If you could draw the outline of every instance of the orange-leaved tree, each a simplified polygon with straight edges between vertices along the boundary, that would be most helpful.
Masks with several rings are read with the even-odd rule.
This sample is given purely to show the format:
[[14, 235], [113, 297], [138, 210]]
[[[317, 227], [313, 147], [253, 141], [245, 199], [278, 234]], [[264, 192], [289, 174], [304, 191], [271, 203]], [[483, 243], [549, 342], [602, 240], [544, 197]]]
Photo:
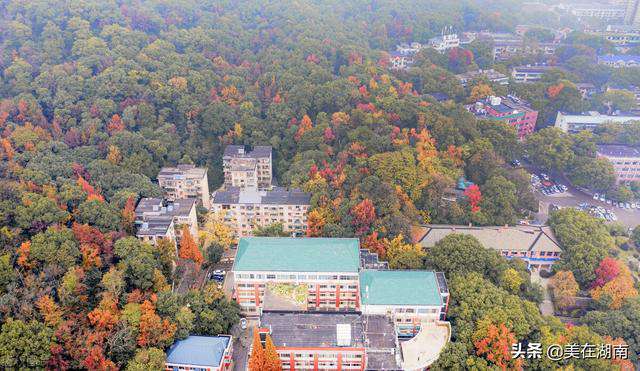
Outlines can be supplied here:
[[520, 369], [523, 360], [512, 358], [510, 350], [512, 345], [516, 343], [515, 335], [508, 329], [504, 323], [496, 325], [491, 323], [484, 329], [479, 329], [477, 334], [478, 338], [474, 343], [477, 355], [484, 355], [487, 360], [493, 363], [502, 370], [511, 369]]
[[279, 356], [271, 338], [268, 334], [266, 337], [265, 350], [265, 355], [264, 353], [265, 358], [264, 371], [282, 371], [282, 365]]
[[596, 287], [591, 290], [591, 295], [596, 301], [606, 300], [610, 309], [620, 309], [625, 299], [630, 298], [638, 297], [638, 292], [634, 285], [633, 277], [628, 267], [622, 261], [617, 261], [619, 272], [615, 277], [601, 287]]
[[263, 371], [265, 364], [265, 352], [262, 346], [260, 339], [259, 333], [257, 328], [253, 328], [253, 341], [252, 348], [249, 360], [248, 369], [250, 371]]
[[122, 215], [122, 220], [124, 227], [127, 232], [132, 233], [134, 225], [135, 219], [135, 200], [133, 196], [129, 196], [127, 200], [123, 209], [121, 213]]
[[184, 225], [182, 228], [182, 232], [179, 253], [179, 257], [183, 259], [189, 259], [194, 261], [199, 268], [203, 261], [204, 260], [202, 254], [199, 249], [190, 232], [188, 225]]

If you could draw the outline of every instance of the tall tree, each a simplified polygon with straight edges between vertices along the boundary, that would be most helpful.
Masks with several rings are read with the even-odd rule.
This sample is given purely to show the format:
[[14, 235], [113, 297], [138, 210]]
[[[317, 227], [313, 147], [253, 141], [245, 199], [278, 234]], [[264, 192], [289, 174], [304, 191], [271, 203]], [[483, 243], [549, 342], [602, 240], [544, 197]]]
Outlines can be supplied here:
[[280, 357], [270, 336], [267, 333], [264, 352], [265, 356], [265, 360], [264, 369], [266, 371], [282, 371], [282, 365], [280, 359]]
[[579, 290], [579, 287], [571, 271], [559, 271], [550, 279], [550, 287], [552, 290], [556, 305], [562, 309], [567, 308], [575, 304], [575, 298]]
[[179, 252], [179, 257], [183, 259], [187, 259], [191, 260], [195, 262], [197, 267], [201, 267], [200, 266], [204, 260], [201, 252], [194, 240], [190, 232], [188, 225], [183, 225], [181, 237]]
[[261, 371], [265, 370], [266, 357], [264, 348], [262, 346], [259, 333], [257, 328], [253, 328], [253, 341], [248, 366], [249, 371]]

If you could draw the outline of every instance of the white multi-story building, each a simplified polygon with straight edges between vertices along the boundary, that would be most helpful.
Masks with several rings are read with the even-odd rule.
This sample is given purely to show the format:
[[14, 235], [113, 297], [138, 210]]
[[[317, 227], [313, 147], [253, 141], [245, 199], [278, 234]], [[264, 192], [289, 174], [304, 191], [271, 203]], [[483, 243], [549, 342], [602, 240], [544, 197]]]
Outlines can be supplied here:
[[460, 46], [460, 39], [456, 33], [450, 33], [446, 34], [429, 39], [429, 45], [437, 51], [442, 53], [450, 49], [456, 48]]
[[595, 111], [579, 114], [569, 114], [562, 112], [558, 112], [554, 126], [565, 132], [572, 133], [576, 133], [585, 130], [593, 131], [593, 130], [606, 123], [627, 124], [640, 121], [640, 116], [632, 114], [607, 115]]
[[269, 146], [256, 146], [249, 152], [245, 146], [235, 145], [230, 145], [225, 148], [223, 156], [224, 188], [235, 187], [253, 189], [267, 189], [271, 187], [272, 183], [272, 148]]
[[307, 212], [310, 205], [311, 195], [295, 189], [289, 190], [279, 187], [270, 190], [260, 191], [253, 189], [242, 189], [238, 187], [230, 187], [232, 188], [216, 191], [213, 196], [211, 212], [222, 214], [225, 224], [232, 228], [238, 237], [251, 236], [255, 228], [267, 226], [278, 223], [282, 223], [283, 231], [288, 233], [305, 234], [307, 226]]
[[178, 199], [171, 202], [166, 202], [160, 198], [142, 198], [135, 209], [137, 231], [136, 236], [143, 241], [155, 244], [160, 239], [170, 239], [177, 243], [180, 239], [182, 234], [183, 226], [188, 226], [189, 232], [196, 241], [198, 237], [198, 226], [196, 210], [196, 199], [192, 198]]
[[158, 179], [159, 185], [163, 188], [166, 199], [170, 201], [185, 198], [195, 198], [199, 200], [204, 208], [210, 208], [210, 195], [208, 183], [207, 169], [197, 167], [187, 164], [181, 164], [174, 167], [163, 167], [158, 175]]
[[526, 83], [540, 81], [543, 75], [556, 67], [542, 65], [540, 66], [522, 66], [514, 67], [512, 71], [512, 77], [516, 83]]
[[640, 182], [640, 149], [628, 146], [620, 145], [598, 145], [597, 156], [609, 160], [614, 168], [617, 183]]
[[599, 64], [614, 68], [619, 68], [640, 67], [640, 55], [626, 55], [622, 54], [618, 55], [610, 55], [604, 55], [598, 56], [598, 64]]
[[593, 3], [589, 4], [579, 4], [571, 6], [571, 13], [577, 17], [584, 18], [595, 18], [607, 21], [622, 20], [625, 18], [626, 8], [622, 6], [613, 6], [605, 4]]

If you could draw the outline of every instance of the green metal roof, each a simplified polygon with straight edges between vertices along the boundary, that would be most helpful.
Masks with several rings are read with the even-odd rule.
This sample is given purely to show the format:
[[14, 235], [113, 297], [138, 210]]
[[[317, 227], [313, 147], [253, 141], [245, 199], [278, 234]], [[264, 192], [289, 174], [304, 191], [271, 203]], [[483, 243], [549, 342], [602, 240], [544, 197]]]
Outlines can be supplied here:
[[263, 237], [240, 238], [233, 271], [271, 271], [294, 272], [358, 272], [359, 266], [359, 240], [354, 238], [285, 238]]
[[377, 270], [365, 270], [360, 273], [360, 287], [362, 304], [367, 305], [417, 305], [440, 306], [444, 303], [440, 294], [435, 273], [430, 271]]

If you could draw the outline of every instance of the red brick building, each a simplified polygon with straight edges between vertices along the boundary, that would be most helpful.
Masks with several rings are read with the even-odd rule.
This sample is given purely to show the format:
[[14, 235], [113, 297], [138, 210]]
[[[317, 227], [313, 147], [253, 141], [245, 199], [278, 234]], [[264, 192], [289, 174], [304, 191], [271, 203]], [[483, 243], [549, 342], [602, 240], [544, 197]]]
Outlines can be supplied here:
[[467, 109], [475, 115], [479, 119], [503, 121], [516, 128], [519, 138], [523, 139], [534, 131], [538, 115], [538, 111], [531, 109], [527, 102], [514, 96], [500, 97], [490, 96], [472, 105], [468, 105]]

